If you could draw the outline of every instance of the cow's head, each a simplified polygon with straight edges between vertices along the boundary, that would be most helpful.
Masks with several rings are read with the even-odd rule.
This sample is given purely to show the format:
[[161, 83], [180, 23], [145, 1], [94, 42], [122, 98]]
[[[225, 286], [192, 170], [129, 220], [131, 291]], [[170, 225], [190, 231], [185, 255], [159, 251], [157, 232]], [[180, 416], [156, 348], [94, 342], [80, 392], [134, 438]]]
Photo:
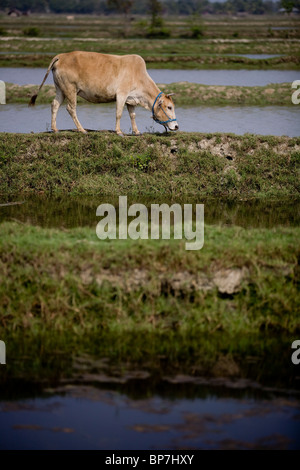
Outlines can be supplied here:
[[179, 127], [176, 119], [175, 112], [175, 108], [173, 100], [171, 96], [175, 93], [165, 94], [161, 92], [157, 97], [152, 108], [152, 116], [155, 121], [163, 125], [167, 129], [174, 131], [178, 130]]

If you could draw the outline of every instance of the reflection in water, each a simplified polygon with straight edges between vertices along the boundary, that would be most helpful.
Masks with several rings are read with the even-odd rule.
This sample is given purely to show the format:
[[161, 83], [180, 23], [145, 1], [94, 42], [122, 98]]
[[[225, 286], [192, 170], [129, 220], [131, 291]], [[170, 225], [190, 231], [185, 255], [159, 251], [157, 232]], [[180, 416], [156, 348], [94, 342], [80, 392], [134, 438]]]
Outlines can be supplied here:
[[[159, 357], [146, 360], [141, 368], [137, 365], [132, 369], [127, 362], [111, 362], [108, 358], [85, 354], [69, 357], [59, 354], [53, 356], [41, 349], [39, 369], [35, 359], [26, 347], [26, 356], [16, 352], [22, 343], [11, 343], [13, 352], [4, 376], [0, 378], [0, 449], [150, 449], [300, 449], [300, 398], [296, 366], [290, 364], [290, 339], [263, 335], [259, 338], [227, 338], [233, 345], [239, 341], [244, 348], [244, 354], [236, 355], [223, 353], [230, 348], [221, 342], [224, 337], [213, 334], [207, 344], [208, 348], [202, 351], [202, 365], [207, 361], [207, 374], [197, 375], [195, 364], [191, 366], [193, 373], [188, 373], [177, 364], [178, 372], [171, 372], [169, 361]], [[199, 348], [205, 340], [199, 337]]]
[[[96, 210], [99, 205], [105, 203], [112, 204], [118, 212], [119, 202], [117, 197], [106, 196], [57, 197], [32, 197], [20, 196], [18, 201], [16, 197], [6, 198], [0, 195], [0, 223], [6, 220], [16, 219], [25, 222], [45, 227], [63, 227], [68, 228], [82, 226], [95, 227], [99, 220], [96, 216]], [[191, 197], [186, 197], [186, 201], [181, 199], [180, 204], [188, 203], [193, 205], [194, 209], [196, 204], [204, 204], [205, 218], [205, 223], [209, 225], [217, 224], [238, 225], [244, 227], [263, 227], [267, 228], [280, 225], [291, 226], [299, 225], [300, 219], [300, 201], [283, 200], [271, 201], [252, 200], [248, 201], [232, 201], [215, 199], [195, 200]], [[148, 200], [144, 198], [132, 198], [128, 195], [128, 208], [131, 204], [138, 203], [145, 204], [148, 209], [154, 203], [164, 203], [173, 204], [179, 201], [154, 198]], [[13, 204], [20, 201], [22, 204]]]
[[0, 424], [0, 449], [94, 449], [119, 450], [174, 449], [300, 449], [300, 440], [299, 399], [270, 395], [269, 399], [251, 397], [245, 393], [239, 401], [233, 397], [228, 397], [220, 391], [216, 393], [212, 387], [206, 389], [203, 394], [200, 386], [193, 400], [177, 397], [170, 399], [157, 393], [148, 397], [132, 398], [120, 391], [109, 388], [100, 388], [89, 385], [69, 385], [47, 390], [43, 398], [28, 399], [15, 402], [0, 402], [2, 417]]
[[[275, 135], [280, 136], [284, 135], [292, 137], [299, 136], [300, 122], [299, 110], [297, 106], [268, 106], [264, 107], [248, 106], [234, 107], [230, 106], [216, 107], [199, 106], [195, 107], [176, 107], [176, 113], [181, 131], [210, 133], [221, 132], [232, 133], [240, 135], [251, 133], [263, 135]], [[50, 105], [36, 105], [33, 109], [24, 104], [15, 104], [0, 107], [1, 119], [0, 132], [8, 132], [25, 133], [50, 131], [51, 114]], [[87, 129], [102, 130], [113, 130], [115, 125], [115, 104], [103, 105], [84, 104], [78, 105], [78, 117], [83, 126]], [[137, 106], [136, 110], [138, 127], [141, 132], [163, 132], [163, 128], [152, 120], [149, 111]], [[58, 113], [57, 124], [59, 129], [74, 129], [75, 125], [63, 105]], [[131, 126], [129, 116], [125, 108], [121, 121], [121, 128], [126, 133], [131, 133]]]

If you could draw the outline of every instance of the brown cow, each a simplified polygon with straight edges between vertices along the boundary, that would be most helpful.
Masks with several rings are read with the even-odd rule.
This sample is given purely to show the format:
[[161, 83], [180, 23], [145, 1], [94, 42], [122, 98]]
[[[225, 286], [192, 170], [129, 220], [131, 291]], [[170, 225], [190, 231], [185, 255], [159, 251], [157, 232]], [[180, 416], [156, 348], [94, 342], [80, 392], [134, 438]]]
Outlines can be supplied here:
[[162, 93], [147, 72], [145, 61], [139, 55], [129, 55], [121, 56], [104, 54], [92, 52], [75, 51], [60, 54], [53, 58], [37, 94], [31, 97], [30, 105], [34, 105], [39, 92], [46, 80], [51, 69], [56, 89], [56, 94], [51, 107], [52, 112], [51, 127], [53, 131], [57, 133], [56, 118], [58, 110], [65, 98], [67, 102], [67, 109], [79, 132], [86, 132], [78, 120], [76, 112], [77, 95], [90, 102], [97, 103], [106, 103], [116, 101], [116, 131], [117, 135], [123, 135], [119, 125], [125, 103], [130, 116], [133, 133], [139, 135], [135, 120], [135, 106], [140, 105], [147, 109], [152, 111], [152, 116], [154, 120], [170, 130], [177, 130], [178, 126], [175, 115], [174, 104], [170, 94]]

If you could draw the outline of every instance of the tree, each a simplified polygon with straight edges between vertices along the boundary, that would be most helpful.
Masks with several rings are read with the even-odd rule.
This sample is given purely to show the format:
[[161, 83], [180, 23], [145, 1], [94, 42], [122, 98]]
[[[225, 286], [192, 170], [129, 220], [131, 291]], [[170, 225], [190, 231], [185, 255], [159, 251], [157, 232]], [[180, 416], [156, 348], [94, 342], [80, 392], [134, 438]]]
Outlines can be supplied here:
[[164, 27], [164, 22], [161, 16], [162, 10], [163, 10], [161, 2], [157, 0], [148, 0], [148, 10], [151, 16], [151, 20], [150, 25], [147, 36], [150, 38], [165, 38], [170, 37], [170, 31]]
[[107, 3], [109, 8], [111, 8], [126, 16], [128, 16], [133, 5], [133, 0], [108, 0]]
[[128, 37], [130, 26], [130, 21], [129, 14], [132, 8], [133, 4], [133, 0], [107, 0], [107, 4], [109, 8], [111, 8], [124, 15], [125, 19], [124, 26], [124, 35]]
[[149, 0], [149, 8], [151, 16], [151, 24], [150, 28], [152, 31], [155, 27], [163, 25], [162, 24], [162, 20], [160, 16], [160, 15], [162, 12], [162, 7], [161, 3], [157, 0]]
[[290, 14], [292, 11], [295, 5], [295, 2], [292, 0], [281, 0], [281, 4], [284, 9], [285, 9], [288, 14]]

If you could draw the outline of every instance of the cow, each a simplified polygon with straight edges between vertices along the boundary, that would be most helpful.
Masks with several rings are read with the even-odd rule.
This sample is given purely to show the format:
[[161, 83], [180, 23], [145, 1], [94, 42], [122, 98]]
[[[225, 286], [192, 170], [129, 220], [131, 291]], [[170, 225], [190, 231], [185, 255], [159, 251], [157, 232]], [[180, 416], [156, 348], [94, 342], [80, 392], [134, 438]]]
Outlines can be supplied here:
[[53, 131], [57, 132], [56, 118], [59, 107], [66, 98], [67, 103], [66, 107], [78, 130], [83, 133], [87, 133], [79, 121], [76, 113], [77, 95], [92, 103], [106, 103], [116, 101], [116, 125], [115, 130], [118, 135], [123, 136], [120, 126], [120, 121], [125, 103], [130, 116], [133, 134], [138, 135], [140, 134], [135, 121], [135, 108], [138, 104], [152, 112], [152, 118], [158, 123], [164, 126], [166, 130], [177, 131], [178, 127], [173, 100], [171, 97], [172, 93], [168, 94], [162, 93], [147, 72], [145, 61], [141, 56], [132, 54], [122, 56], [92, 52], [76, 51], [56, 55], [52, 60], [37, 93], [31, 97], [29, 105], [34, 105], [39, 92], [44, 84], [51, 70], [52, 70], [56, 94], [51, 106], [51, 127]]

